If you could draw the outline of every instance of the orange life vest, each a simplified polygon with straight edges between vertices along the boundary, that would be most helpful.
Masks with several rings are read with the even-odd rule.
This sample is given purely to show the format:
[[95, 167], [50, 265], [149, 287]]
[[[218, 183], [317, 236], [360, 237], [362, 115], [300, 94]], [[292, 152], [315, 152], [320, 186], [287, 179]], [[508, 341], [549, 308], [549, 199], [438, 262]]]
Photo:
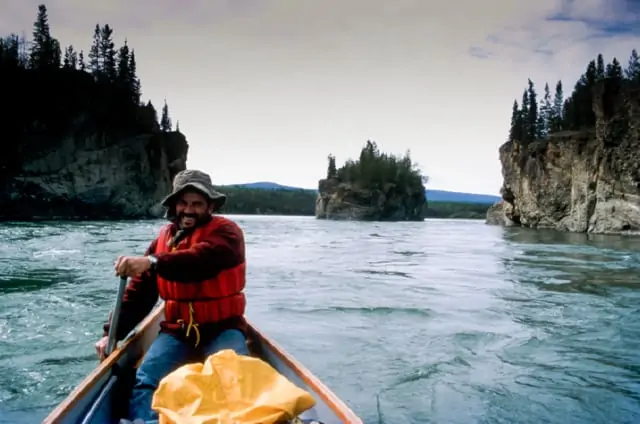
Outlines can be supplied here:
[[[181, 325], [187, 325], [186, 336], [193, 329], [196, 336], [196, 347], [199, 343], [200, 335], [197, 325], [215, 323], [228, 319], [245, 315], [246, 298], [243, 292], [245, 287], [246, 265], [244, 261], [236, 267], [222, 271], [214, 278], [202, 281], [190, 282], [175, 282], [167, 280], [158, 275], [157, 280], [159, 295], [165, 302], [164, 309], [166, 322]], [[172, 246], [171, 224], [167, 225], [161, 229], [155, 253], [162, 253], [186, 249], [197, 243], [207, 234], [226, 224], [237, 225], [224, 217], [217, 216], [212, 218], [209, 222], [201, 227], [197, 227], [192, 233], [176, 245]]]

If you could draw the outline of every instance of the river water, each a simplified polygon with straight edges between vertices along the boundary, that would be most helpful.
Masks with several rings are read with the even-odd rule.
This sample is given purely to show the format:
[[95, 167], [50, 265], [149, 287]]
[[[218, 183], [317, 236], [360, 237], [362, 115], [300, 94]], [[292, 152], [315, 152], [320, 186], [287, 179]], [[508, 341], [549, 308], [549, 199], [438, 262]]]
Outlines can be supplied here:
[[[354, 409], [366, 423], [640, 423], [640, 239], [611, 236], [592, 236], [492, 227], [478, 221], [430, 220], [423, 223], [326, 222], [306, 217], [234, 216], [246, 232], [248, 263], [248, 317], [315, 373]], [[111, 271], [116, 255], [142, 253], [163, 221], [132, 222], [38, 223], [0, 224], [0, 423], [37, 423], [97, 365], [93, 345], [112, 304], [117, 282]]]

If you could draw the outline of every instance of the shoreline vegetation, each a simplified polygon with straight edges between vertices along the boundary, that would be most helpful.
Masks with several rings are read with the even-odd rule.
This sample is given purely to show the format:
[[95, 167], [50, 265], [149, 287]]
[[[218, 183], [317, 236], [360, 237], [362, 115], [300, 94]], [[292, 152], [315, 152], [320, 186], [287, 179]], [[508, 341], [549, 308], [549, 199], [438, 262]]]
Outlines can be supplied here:
[[[222, 214], [271, 215], [298, 216], [315, 216], [315, 203], [319, 192], [311, 189], [276, 189], [248, 188], [240, 186], [217, 186], [216, 188], [228, 196], [227, 202], [221, 211]], [[457, 202], [440, 202], [428, 201], [428, 205], [425, 209], [425, 218], [468, 219], [485, 219], [487, 211], [492, 204]]]

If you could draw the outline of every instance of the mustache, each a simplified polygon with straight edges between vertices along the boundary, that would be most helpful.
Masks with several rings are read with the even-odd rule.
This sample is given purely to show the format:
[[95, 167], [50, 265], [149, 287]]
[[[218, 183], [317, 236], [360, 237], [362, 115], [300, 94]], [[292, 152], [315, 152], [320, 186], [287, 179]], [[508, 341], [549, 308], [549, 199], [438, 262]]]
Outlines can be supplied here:
[[184, 217], [189, 218], [195, 219], [197, 220], [199, 218], [197, 214], [193, 213], [185, 213], [183, 212], [178, 214], [178, 218], [180, 218], [180, 219]]

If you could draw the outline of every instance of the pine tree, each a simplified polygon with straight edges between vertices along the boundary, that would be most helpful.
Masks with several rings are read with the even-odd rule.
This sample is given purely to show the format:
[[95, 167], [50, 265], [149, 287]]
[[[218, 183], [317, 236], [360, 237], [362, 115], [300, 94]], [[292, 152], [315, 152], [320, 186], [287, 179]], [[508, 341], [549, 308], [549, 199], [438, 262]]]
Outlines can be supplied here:
[[169, 115], [168, 106], [165, 98], [165, 100], [164, 105], [162, 111], [162, 115], [160, 123], [160, 127], [161, 131], [166, 132], [168, 132], [172, 130], [172, 124]]
[[602, 54], [598, 54], [597, 59], [596, 71], [595, 76], [597, 81], [601, 80], [605, 78], [605, 69], [604, 60]]
[[521, 133], [520, 129], [521, 125], [519, 121], [520, 113], [517, 100], [514, 101], [512, 108], [512, 112], [510, 129], [509, 136], [509, 141], [513, 141], [516, 140], [521, 141]]
[[618, 60], [614, 57], [611, 63], [607, 65], [606, 74], [607, 78], [609, 78], [617, 80], [622, 80], [623, 78], [623, 71], [621, 66]]
[[537, 95], [535, 91], [534, 84], [529, 78], [528, 83], [528, 90], [527, 94], [529, 103], [528, 106], [527, 125], [528, 125], [527, 132], [528, 130], [527, 136], [529, 141], [533, 141], [537, 138], [538, 132], [537, 126], [538, 122], [538, 107], [536, 99]]
[[176, 123], [176, 132], [179, 133], [180, 133], [180, 129], [179, 122], [178, 120]]
[[101, 43], [101, 32], [99, 24], [96, 24], [94, 31], [91, 48], [88, 56], [89, 60], [89, 68], [90, 72], [95, 78], [99, 77], [103, 70], [103, 65], [101, 59], [100, 49]]
[[77, 67], [78, 59], [77, 54], [74, 49], [72, 45], [69, 45], [65, 50], [63, 63], [63, 67], [67, 69], [76, 69]]
[[60, 66], [60, 60], [59, 45], [57, 41], [51, 36], [47, 10], [45, 4], [38, 5], [38, 15], [34, 23], [33, 36], [33, 40], [29, 62], [30, 69], [48, 69]]
[[113, 32], [112, 28], [107, 24], [100, 29], [100, 39], [99, 50], [103, 63], [103, 69], [104, 75], [107, 81], [112, 82], [116, 80], [117, 73], [116, 66], [116, 53], [114, 47], [114, 43], [112, 38]]
[[545, 83], [543, 100], [540, 107], [539, 116], [539, 120], [538, 127], [539, 137], [545, 137], [549, 135], [551, 123], [553, 117], [550, 90], [548, 83]]
[[633, 49], [629, 59], [627, 68], [625, 70], [625, 75], [628, 80], [635, 84], [640, 85], [640, 59], [637, 50]]
[[131, 78], [131, 74], [129, 66], [130, 57], [129, 50], [126, 39], [124, 43], [119, 49], [117, 55], [117, 71], [116, 80], [118, 83], [118, 85], [126, 89], [130, 89], [131, 84], [130, 80]]
[[531, 141], [528, 137], [529, 132], [528, 131], [528, 118], [529, 114], [528, 109], [529, 106], [528, 91], [525, 89], [523, 93], [521, 105], [521, 109], [520, 130], [522, 133], [521, 141], [526, 142]]
[[54, 38], [55, 39], [51, 39], [51, 61], [49, 66], [52, 68], [59, 68], [61, 64], [61, 60], [62, 56], [61, 47], [58, 40]]
[[132, 49], [130, 54], [129, 67], [131, 83], [131, 87], [132, 99], [135, 105], [140, 104], [141, 94], [141, 86], [139, 78], [137, 76], [136, 64], [135, 55], [135, 49]]
[[79, 54], [78, 55], [78, 69], [82, 71], [86, 71], [86, 67], [84, 59], [84, 55], [83, 50], [80, 50]]
[[327, 179], [337, 177], [337, 171], [335, 158], [331, 153], [328, 157]]
[[549, 131], [553, 133], [554, 132], [558, 132], [562, 130], [563, 110], [563, 106], [564, 102], [562, 82], [559, 80], [556, 85], [554, 99], [552, 107], [551, 117], [551, 121], [549, 124]]
[[577, 129], [576, 123], [574, 118], [576, 114], [574, 106], [573, 97], [570, 97], [564, 101], [562, 112], [562, 126], [563, 130], [572, 130]]

